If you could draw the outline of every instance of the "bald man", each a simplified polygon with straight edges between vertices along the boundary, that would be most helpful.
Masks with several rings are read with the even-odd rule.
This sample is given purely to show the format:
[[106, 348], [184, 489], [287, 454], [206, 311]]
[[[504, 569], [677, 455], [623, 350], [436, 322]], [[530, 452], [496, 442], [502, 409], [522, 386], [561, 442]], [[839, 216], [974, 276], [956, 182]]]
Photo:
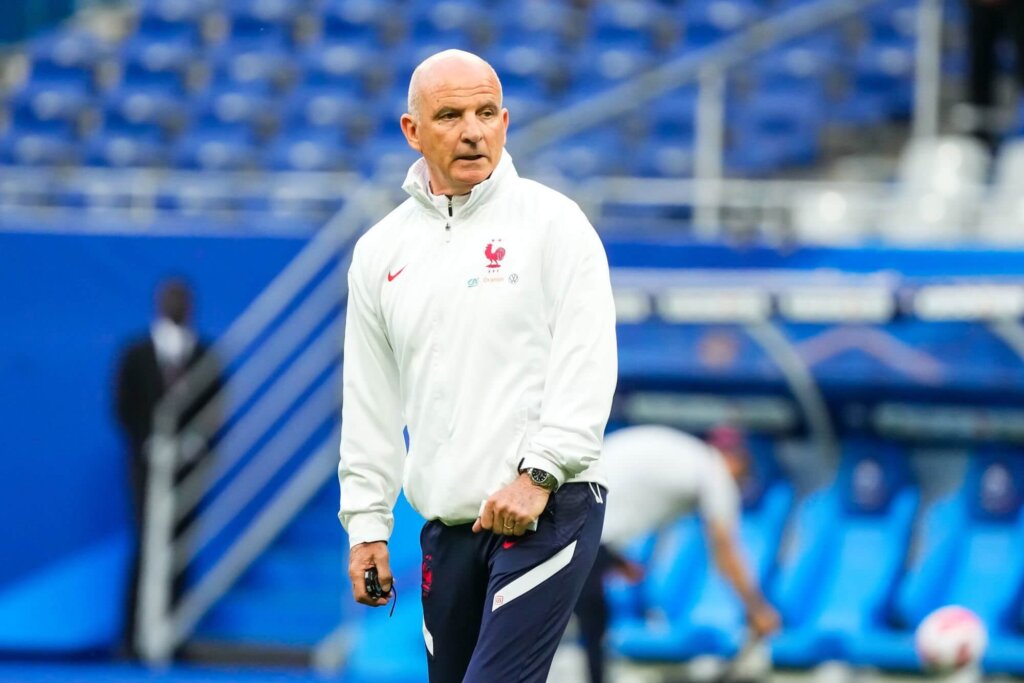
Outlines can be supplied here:
[[[414, 70], [401, 126], [409, 145], [423, 156], [410, 169], [403, 187], [411, 197], [366, 233], [355, 246], [350, 272], [345, 344], [339, 516], [351, 540], [349, 571], [355, 601], [375, 607], [389, 603], [392, 583], [388, 546], [399, 489], [427, 522], [421, 531], [423, 631], [431, 682], [545, 681], [557, 646], [597, 552], [604, 516], [605, 482], [598, 460], [617, 375], [614, 310], [606, 256], [597, 234], [577, 205], [562, 194], [519, 176], [504, 146], [509, 119], [497, 73], [477, 55], [451, 50], [431, 56]], [[367, 573], [375, 571], [382, 591], [367, 590]]]

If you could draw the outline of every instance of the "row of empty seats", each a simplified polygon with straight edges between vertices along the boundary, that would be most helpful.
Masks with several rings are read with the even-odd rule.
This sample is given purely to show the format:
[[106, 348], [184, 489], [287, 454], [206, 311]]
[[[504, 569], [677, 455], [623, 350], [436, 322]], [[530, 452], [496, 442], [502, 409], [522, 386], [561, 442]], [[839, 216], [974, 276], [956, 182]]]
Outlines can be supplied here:
[[1024, 136], [1005, 143], [994, 157], [985, 145], [972, 138], [951, 136], [913, 140], [903, 152], [892, 193], [879, 197], [875, 188], [824, 185], [798, 195], [794, 203], [794, 229], [799, 240], [808, 243], [831, 244], [856, 244], [872, 238], [882, 237], [892, 244], [950, 244], [973, 240], [1006, 245], [1018, 245], [1024, 242], [1024, 203], [1020, 191], [1024, 184]]
[[[674, 56], [710, 45], [758, 20], [801, 3], [791, 1], [694, 0], [679, 4], [648, 1], [575, 3], [450, 0], [436, 3], [376, 3], [365, 0], [307, 1], [149, 0], [141, 4], [123, 40], [112, 44], [82, 30], [66, 30], [40, 39], [27, 46], [28, 76], [6, 96], [7, 130], [0, 142], [0, 162], [27, 164], [71, 164], [225, 169], [256, 168], [312, 170], [355, 169], [367, 174], [405, 151], [396, 121], [405, 108], [407, 76], [422, 57], [445, 47], [473, 48], [491, 60], [502, 77], [508, 106], [517, 125], [615, 85]], [[739, 173], [766, 173], [778, 167], [815, 161], [825, 125], [877, 123], [909, 112], [914, 43], [913, 1], [879, 4], [858, 21], [858, 31], [837, 28], [773, 49], [736, 80], [730, 100], [728, 166]], [[692, 171], [695, 91], [687, 90], [666, 95], [630, 117], [564, 142], [541, 163], [572, 177], [621, 174], [680, 177]], [[483, 25], [489, 37], [476, 36]]]
[[[768, 477], [757, 495], [746, 499], [741, 535], [753, 568], [783, 617], [784, 630], [771, 641], [773, 661], [778, 666], [805, 667], [836, 659], [862, 665], [910, 671], [921, 669], [913, 644], [913, 630], [928, 613], [941, 606], [957, 603], [977, 612], [989, 630], [990, 647], [982, 665], [990, 672], [1024, 674], [1024, 557], [1018, 550], [1024, 543], [1024, 462], [1019, 451], [986, 448], [972, 456], [960, 489], [924, 508], [904, 453], [894, 445], [857, 438], [846, 443], [838, 473], [831, 485], [808, 496], [791, 509], [792, 489], [774, 466], [760, 468]], [[680, 661], [702, 654], [733, 656], [743, 641], [743, 606], [709, 567], [700, 530], [695, 519], [685, 519], [656, 535], [636, 542], [632, 556], [648, 566], [645, 581], [637, 587], [616, 586], [612, 591], [615, 607], [611, 644], [620, 655], [642, 661]], [[784, 551], [777, 555], [783, 533], [788, 534]], [[771, 460], [770, 454], [762, 449], [759, 460]]]

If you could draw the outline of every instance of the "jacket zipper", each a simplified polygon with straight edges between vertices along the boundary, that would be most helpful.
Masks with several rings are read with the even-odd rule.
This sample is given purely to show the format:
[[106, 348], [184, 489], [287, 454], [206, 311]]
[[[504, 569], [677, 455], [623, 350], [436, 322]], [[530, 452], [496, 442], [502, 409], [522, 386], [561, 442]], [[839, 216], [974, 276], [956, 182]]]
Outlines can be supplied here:
[[448, 198], [448, 215], [449, 219], [446, 223], [445, 228], [445, 242], [450, 244], [451, 238], [451, 219], [453, 216], [453, 199], [450, 195]]

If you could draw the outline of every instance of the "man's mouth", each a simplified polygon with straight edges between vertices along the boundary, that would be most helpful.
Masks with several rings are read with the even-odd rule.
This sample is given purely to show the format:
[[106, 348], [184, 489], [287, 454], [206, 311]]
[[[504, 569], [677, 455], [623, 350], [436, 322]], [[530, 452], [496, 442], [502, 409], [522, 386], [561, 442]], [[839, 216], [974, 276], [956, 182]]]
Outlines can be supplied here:
[[472, 155], [461, 155], [455, 158], [458, 160], [472, 161], [476, 161], [484, 158], [484, 155], [480, 154], [474, 154]]

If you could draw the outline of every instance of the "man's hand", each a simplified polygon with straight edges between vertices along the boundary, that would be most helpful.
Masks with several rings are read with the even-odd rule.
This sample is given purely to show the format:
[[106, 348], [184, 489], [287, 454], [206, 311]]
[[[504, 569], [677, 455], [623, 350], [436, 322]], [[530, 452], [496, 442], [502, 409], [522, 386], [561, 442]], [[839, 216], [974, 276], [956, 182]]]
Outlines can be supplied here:
[[380, 598], [375, 599], [370, 597], [365, 588], [364, 572], [373, 567], [377, 568], [379, 581], [384, 591], [390, 591], [393, 583], [393, 578], [389, 563], [389, 553], [387, 543], [382, 541], [357, 544], [350, 549], [348, 573], [352, 585], [353, 595], [356, 602], [375, 607], [386, 605], [390, 601], [390, 597]]
[[489, 497], [486, 502], [482, 514], [475, 522], [472, 529], [475, 534], [485, 529], [497, 534], [508, 536], [520, 536], [524, 534], [531, 523], [539, 517], [546, 507], [550, 495], [549, 491], [532, 483], [527, 474], [523, 473], [515, 480]]
[[766, 637], [778, 631], [781, 626], [781, 620], [777, 612], [769, 603], [763, 601], [752, 609], [748, 610], [747, 619], [750, 627], [758, 637]]

